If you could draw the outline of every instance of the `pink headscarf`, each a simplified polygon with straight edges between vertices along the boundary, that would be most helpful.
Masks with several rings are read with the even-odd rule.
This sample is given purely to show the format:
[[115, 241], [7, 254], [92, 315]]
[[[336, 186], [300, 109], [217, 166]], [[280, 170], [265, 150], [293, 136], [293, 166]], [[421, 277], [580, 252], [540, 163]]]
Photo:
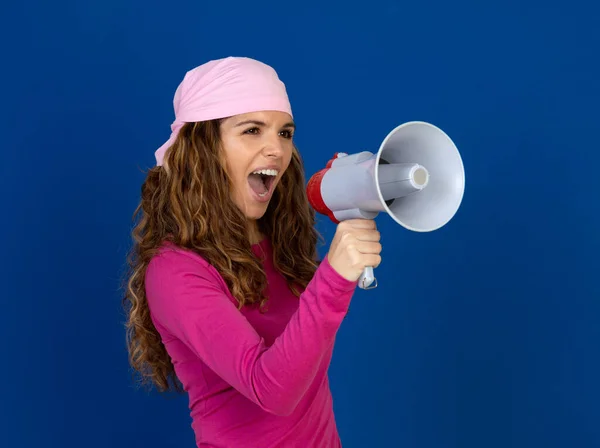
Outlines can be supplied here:
[[272, 67], [253, 59], [242, 57], [227, 57], [227, 58], [210, 61], [187, 72], [175, 93], [174, 100], [175, 121], [171, 125], [171, 136], [155, 153], [157, 165], [161, 165], [166, 151], [174, 142], [180, 129], [184, 123], [223, 118], [239, 114], [265, 110], [272, 110], [292, 113], [285, 86]]

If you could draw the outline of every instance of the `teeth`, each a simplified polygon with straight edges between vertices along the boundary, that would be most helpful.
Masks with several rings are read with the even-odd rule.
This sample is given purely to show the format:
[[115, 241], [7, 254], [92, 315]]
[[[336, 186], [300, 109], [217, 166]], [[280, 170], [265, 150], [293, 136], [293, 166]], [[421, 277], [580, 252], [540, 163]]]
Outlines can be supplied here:
[[265, 169], [261, 170], [258, 170], [253, 172], [252, 174], [260, 174], [272, 176], [277, 176], [278, 172], [277, 170], [271, 169]]

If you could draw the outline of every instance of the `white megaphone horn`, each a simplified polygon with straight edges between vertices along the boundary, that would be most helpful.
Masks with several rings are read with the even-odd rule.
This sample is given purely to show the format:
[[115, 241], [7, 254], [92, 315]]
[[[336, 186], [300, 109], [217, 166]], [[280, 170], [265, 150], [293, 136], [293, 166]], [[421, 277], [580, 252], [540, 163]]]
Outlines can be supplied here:
[[[352, 154], [336, 153], [324, 169], [314, 174], [307, 183], [307, 193], [310, 204], [317, 212], [327, 216], [335, 223], [356, 218], [373, 219], [381, 212], [385, 211], [400, 225], [412, 231], [425, 232], [436, 230], [448, 223], [456, 213], [462, 201], [465, 185], [464, 166], [458, 150], [453, 142], [442, 130], [431, 124], [419, 121], [403, 123], [391, 131], [383, 141], [376, 155], [367, 151]], [[370, 289], [378, 286], [372, 267], [367, 267], [359, 279], [359, 288]]]

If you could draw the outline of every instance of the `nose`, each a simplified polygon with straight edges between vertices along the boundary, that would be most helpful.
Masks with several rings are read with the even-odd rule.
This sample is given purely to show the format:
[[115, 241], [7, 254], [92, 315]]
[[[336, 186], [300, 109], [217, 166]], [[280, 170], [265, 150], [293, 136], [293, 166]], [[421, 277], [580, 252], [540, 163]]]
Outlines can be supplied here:
[[270, 158], [274, 158], [281, 157], [284, 152], [284, 144], [281, 137], [278, 135], [272, 136], [265, 137], [265, 141], [262, 150], [263, 155]]

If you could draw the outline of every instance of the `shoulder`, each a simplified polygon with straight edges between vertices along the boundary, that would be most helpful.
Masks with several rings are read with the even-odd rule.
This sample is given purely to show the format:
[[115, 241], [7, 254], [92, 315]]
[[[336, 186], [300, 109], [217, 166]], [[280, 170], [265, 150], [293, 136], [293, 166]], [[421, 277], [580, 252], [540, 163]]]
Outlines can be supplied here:
[[145, 290], [147, 303], [154, 325], [172, 335], [176, 335], [181, 331], [182, 327], [188, 325], [195, 326], [200, 319], [204, 319], [208, 316], [213, 316], [222, 309], [234, 307], [233, 299], [224, 281], [215, 268], [200, 255], [190, 250], [168, 243], [162, 245], [150, 260], [145, 273]]
[[173, 260], [179, 260], [182, 262], [187, 262], [198, 263], [208, 268], [209, 263], [198, 253], [186, 248], [181, 247], [169, 241], [164, 241], [158, 249], [156, 254], [152, 257], [151, 263], [159, 262], [166, 259]]
[[151, 289], [164, 288], [171, 289], [178, 285], [182, 286], [191, 281], [201, 281], [221, 288], [225, 284], [222, 278], [211, 264], [199, 254], [188, 249], [182, 248], [170, 242], [166, 242], [161, 245], [158, 251], [151, 259], [146, 270], [145, 279], [147, 287]]

